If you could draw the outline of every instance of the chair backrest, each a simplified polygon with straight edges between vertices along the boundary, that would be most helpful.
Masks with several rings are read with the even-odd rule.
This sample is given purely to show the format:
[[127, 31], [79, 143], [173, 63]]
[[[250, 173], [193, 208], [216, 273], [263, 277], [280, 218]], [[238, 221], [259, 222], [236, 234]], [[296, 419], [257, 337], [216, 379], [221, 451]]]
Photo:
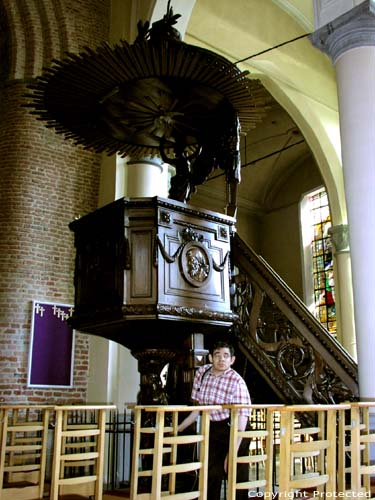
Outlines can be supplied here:
[[117, 408], [113, 405], [75, 405], [71, 406], [55, 406], [56, 415], [53, 458], [50, 500], [56, 500], [70, 494], [79, 494], [89, 496], [94, 496], [95, 500], [102, 500], [103, 482], [104, 444], [107, 412]]
[[346, 418], [343, 417], [340, 422], [339, 435], [338, 479], [341, 491], [345, 492], [347, 496], [354, 492], [358, 497], [371, 498], [373, 494], [371, 480], [374, 476], [375, 472], [375, 466], [373, 460], [375, 452], [375, 430], [371, 426], [371, 413], [375, 411], [375, 402], [355, 402], [350, 404], [350, 411], [346, 411]]
[[16, 499], [23, 500], [31, 500], [43, 498], [45, 479], [48, 433], [50, 411], [54, 406], [18, 405], [5, 405], [0, 408], [1, 423], [0, 438], [0, 500]]
[[[211, 411], [219, 409], [220, 406], [163, 406], [137, 406], [133, 407], [135, 421], [130, 496], [130, 500], [160, 500], [160, 498], [198, 499], [203, 500], [207, 498], [208, 449], [209, 427], [209, 415]], [[178, 415], [182, 413], [189, 413], [193, 410], [201, 413], [201, 420], [200, 429], [197, 434], [188, 435], [184, 434], [178, 435]], [[189, 485], [188, 491], [177, 492], [177, 476], [186, 473], [198, 474], [199, 478], [192, 491]], [[197, 452], [187, 460], [179, 464], [178, 455], [178, 450], [187, 445], [197, 446]], [[140, 485], [140, 479], [147, 479], [148, 484]], [[186, 487], [181, 484], [180, 489]], [[144, 488], [150, 490], [145, 493]]]
[[[279, 493], [285, 496], [291, 495], [294, 490], [300, 490], [302, 499], [304, 493], [322, 498], [327, 494], [334, 494], [337, 490], [337, 437], [336, 430], [339, 413], [350, 408], [350, 405], [330, 405], [310, 405], [288, 406], [281, 409], [280, 440]], [[307, 413], [312, 416], [317, 425], [303, 425], [304, 417]]]
[[[273, 467], [274, 415], [282, 405], [238, 405], [224, 405], [231, 410], [230, 440], [229, 440], [227, 495], [228, 500], [234, 500], [239, 490], [252, 490], [251, 497], [260, 489], [262, 489], [265, 498], [272, 498], [273, 486]], [[246, 408], [251, 410], [250, 424], [250, 429], [240, 431], [238, 428], [238, 419], [239, 413], [242, 408]], [[248, 467], [256, 467], [256, 474], [252, 473], [247, 481], [240, 481], [237, 476], [237, 466], [240, 464], [248, 464]], [[250, 439], [250, 445], [248, 455], [238, 455], [237, 450], [239, 438], [244, 439]]]

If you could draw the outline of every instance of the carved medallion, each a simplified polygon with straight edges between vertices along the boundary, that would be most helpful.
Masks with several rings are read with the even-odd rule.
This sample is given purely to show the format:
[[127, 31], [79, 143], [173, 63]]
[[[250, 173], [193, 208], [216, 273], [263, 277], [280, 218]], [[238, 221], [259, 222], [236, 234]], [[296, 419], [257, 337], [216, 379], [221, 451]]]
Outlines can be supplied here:
[[185, 279], [192, 285], [196, 287], [201, 287], [208, 281], [212, 270], [212, 260], [210, 255], [204, 245], [196, 241], [191, 241], [184, 246], [180, 256], [180, 261], [182, 273]]

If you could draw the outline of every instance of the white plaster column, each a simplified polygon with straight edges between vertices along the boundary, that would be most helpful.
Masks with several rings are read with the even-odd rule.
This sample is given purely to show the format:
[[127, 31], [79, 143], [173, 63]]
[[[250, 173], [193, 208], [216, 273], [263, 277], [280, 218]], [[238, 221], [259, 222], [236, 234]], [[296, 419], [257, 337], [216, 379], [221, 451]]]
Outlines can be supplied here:
[[335, 292], [335, 297], [337, 308], [337, 320], [339, 324], [338, 330], [340, 333], [339, 341], [352, 357], [357, 361], [357, 350], [355, 333], [354, 314], [354, 309], [352, 289], [352, 277], [348, 229], [348, 225], [331, 226], [330, 233], [332, 238], [334, 249]]
[[375, 233], [375, 3], [367, 0], [316, 31], [311, 37], [313, 44], [330, 56], [335, 66], [337, 77], [343, 169], [348, 216], [349, 237], [350, 243], [354, 297], [355, 323], [357, 344], [360, 396], [362, 400], [375, 400]]
[[[166, 164], [164, 164], [160, 158], [154, 157], [133, 160], [133, 159], [124, 160], [123, 164], [125, 172], [125, 180], [124, 193], [126, 197], [150, 197], [155, 196], [168, 197], [168, 168]], [[122, 161], [124, 159], [119, 159], [118, 161]]]
[[[90, 380], [88, 398], [90, 402], [113, 402], [121, 412], [126, 403], [136, 402], [140, 379], [137, 362], [127, 348], [115, 342], [93, 336], [90, 340]], [[168, 165], [164, 164], [160, 158], [147, 158], [134, 160], [117, 156], [114, 167], [112, 157], [106, 160], [107, 170], [107, 175], [110, 180], [109, 184], [112, 188], [106, 198], [103, 196], [102, 201], [110, 202], [121, 197], [150, 197], [155, 196], [168, 197]], [[115, 182], [112, 181], [115, 175]]]
[[[133, 357], [128, 349], [118, 343], [99, 337], [90, 335], [90, 371], [88, 389], [88, 403], [112, 403], [117, 405], [119, 411], [123, 411], [125, 403], [136, 402], [140, 379], [137, 366], [137, 360]], [[100, 207], [110, 203], [114, 200], [125, 196], [130, 197], [147, 197], [156, 196], [168, 197], [168, 167], [158, 158], [147, 158], [140, 160], [130, 160], [126, 158], [113, 156], [109, 157], [103, 155], [99, 202]]]

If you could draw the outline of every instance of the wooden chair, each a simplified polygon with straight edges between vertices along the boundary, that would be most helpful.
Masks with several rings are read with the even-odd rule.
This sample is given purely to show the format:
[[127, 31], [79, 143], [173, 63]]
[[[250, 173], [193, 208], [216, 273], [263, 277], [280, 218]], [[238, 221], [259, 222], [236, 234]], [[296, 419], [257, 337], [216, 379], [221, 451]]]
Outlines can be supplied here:
[[[50, 500], [56, 500], [61, 499], [72, 500], [92, 497], [96, 500], [102, 500], [103, 482], [104, 447], [106, 419], [107, 412], [117, 408], [113, 405], [75, 405], [73, 406], [59, 406], [55, 407], [56, 414]], [[79, 419], [75, 418], [79, 414]]]
[[[238, 431], [238, 415], [239, 409], [245, 407], [242, 405], [224, 405], [231, 409], [231, 421], [229, 451], [228, 456], [228, 481], [227, 496], [228, 500], [235, 500], [237, 490], [252, 490], [256, 493], [260, 488], [265, 498], [272, 498], [273, 488], [273, 466], [274, 462], [273, 457], [273, 430], [274, 414], [283, 405], [252, 405], [247, 407], [252, 409], [252, 416], [251, 421], [255, 422], [253, 415], [258, 411], [263, 412], [263, 421], [260, 426], [259, 423], [250, 430]], [[255, 475], [251, 473], [252, 478], [245, 482], [237, 482], [237, 465], [241, 463], [245, 463], [252, 467], [263, 465], [262, 473]], [[249, 451], [249, 456], [238, 456], [236, 451], [238, 438], [250, 438], [252, 446]]]
[[[177, 498], [181, 500], [199, 499], [204, 500], [207, 496], [208, 439], [209, 435], [209, 414], [212, 410], [219, 409], [220, 406], [135, 406], [134, 411], [135, 419], [130, 500], [160, 500], [160, 498]], [[202, 411], [200, 429], [196, 435], [177, 435], [178, 417], [179, 412], [189, 412], [193, 410]], [[197, 472], [198, 476], [197, 488], [192, 491], [176, 492], [176, 486], [177, 474]], [[191, 462], [178, 463], [177, 457], [178, 445], [195, 445], [199, 448], [197, 455]], [[139, 478], [149, 478], [150, 483], [149, 492], [139, 491]], [[142, 412], [154, 415], [154, 424], [147, 425], [142, 422]], [[146, 448], [142, 439], [142, 435], [151, 436], [150, 446]], [[142, 457], [152, 458], [148, 467], [142, 466]], [[166, 415], [171, 418], [171, 425], [166, 425]], [[167, 481], [162, 481], [163, 476]]]
[[6, 500], [10, 499], [25, 500], [42, 499], [44, 493], [49, 417], [52, 406], [22, 405], [3, 405], [0, 412], [2, 424], [0, 433], [1, 437], [0, 466], [0, 500]]
[[[326, 493], [332, 494], [337, 491], [337, 483], [336, 479], [337, 469], [337, 456], [336, 452], [337, 438], [337, 412], [350, 408], [349, 405], [298, 405], [281, 408], [280, 443], [279, 490], [279, 494], [287, 497], [298, 491], [298, 497], [303, 499], [305, 492], [307, 496], [316, 494], [322, 499]], [[304, 427], [300, 425], [296, 429], [296, 421], [303, 422], [303, 414], [314, 414], [318, 425]], [[313, 466], [307, 470], [301, 466], [307, 458]], [[300, 436], [306, 437], [303, 441]]]
[[375, 445], [375, 436], [374, 429], [370, 429], [370, 413], [375, 411], [375, 402], [359, 402], [350, 404], [350, 411], [347, 411], [346, 418], [343, 416], [340, 421], [339, 432], [339, 454], [338, 479], [341, 491], [349, 494], [369, 499], [374, 497], [371, 489], [371, 477], [375, 475], [375, 466], [372, 461], [374, 455]]

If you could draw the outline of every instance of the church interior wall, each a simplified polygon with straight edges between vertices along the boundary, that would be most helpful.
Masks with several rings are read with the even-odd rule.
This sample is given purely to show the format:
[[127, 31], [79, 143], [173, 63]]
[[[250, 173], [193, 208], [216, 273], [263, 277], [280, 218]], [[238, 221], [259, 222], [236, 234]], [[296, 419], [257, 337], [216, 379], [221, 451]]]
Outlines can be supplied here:
[[261, 217], [260, 226], [260, 243], [259, 252], [302, 300], [303, 298], [303, 288], [301, 252], [300, 217], [300, 203], [302, 196], [306, 193], [322, 186], [323, 182], [320, 174], [312, 157], [309, 157], [288, 175], [279, 186], [272, 199], [268, 203], [267, 213]]

